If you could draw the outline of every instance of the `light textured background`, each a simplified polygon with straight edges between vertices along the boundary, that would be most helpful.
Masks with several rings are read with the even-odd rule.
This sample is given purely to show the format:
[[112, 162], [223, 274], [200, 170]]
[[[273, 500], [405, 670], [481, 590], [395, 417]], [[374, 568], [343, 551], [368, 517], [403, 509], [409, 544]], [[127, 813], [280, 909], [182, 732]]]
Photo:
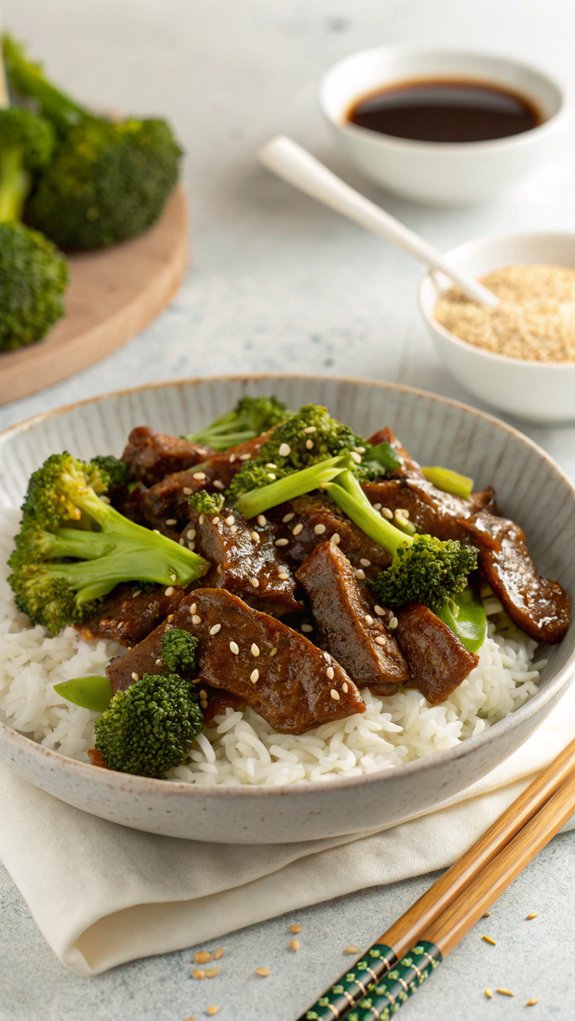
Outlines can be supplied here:
[[[319, 77], [336, 59], [365, 46], [406, 41], [489, 47], [533, 59], [559, 73], [575, 95], [575, 8], [569, 0], [377, 0], [290, 0], [81, 0], [10, 0], [3, 19], [82, 98], [104, 107], [170, 115], [187, 150], [185, 177], [191, 204], [192, 268], [176, 301], [152, 326], [109, 359], [44, 392], [0, 409], [0, 428], [51, 407], [126, 385], [161, 379], [236, 371], [284, 370], [359, 375], [405, 382], [469, 401], [438, 363], [419, 319], [414, 295], [421, 270], [406, 257], [288, 188], [256, 165], [257, 146], [275, 132], [292, 136], [442, 249], [482, 232], [575, 228], [574, 135], [569, 136], [562, 160], [531, 181], [479, 208], [442, 212], [398, 201], [362, 181], [335, 151], [316, 105]], [[299, 955], [287, 952], [289, 918], [280, 919], [222, 939], [226, 951], [221, 976], [211, 982], [193, 983], [188, 951], [130, 965], [93, 981], [72, 977], [51, 957], [10, 878], [0, 871], [0, 1021], [179, 1021], [220, 1003], [222, 1021], [290, 1021], [348, 962], [341, 949], [351, 942], [364, 947], [423, 890], [429, 879], [418, 879], [298, 913], [303, 929]], [[575, 996], [575, 870], [572, 835], [559, 837], [514, 884], [481, 928], [473, 932], [423, 992], [402, 1010], [405, 1021], [524, 1017], [528, 997], [541, 997], [532, 1016], [542, 1021], [571, 1018]], [[575, 477], [575, 428], [525, 429]], [[512, 988], [516, 998], [483, 999], [483, 986]], [[253, 969], [262, 964], [273, 969], [269, 979], [255, 979]], [[480, 941], [482, 930], [497, 938], [496, 948]], [[527, 923], [523, 916], [535, 909], [540, 917]]]

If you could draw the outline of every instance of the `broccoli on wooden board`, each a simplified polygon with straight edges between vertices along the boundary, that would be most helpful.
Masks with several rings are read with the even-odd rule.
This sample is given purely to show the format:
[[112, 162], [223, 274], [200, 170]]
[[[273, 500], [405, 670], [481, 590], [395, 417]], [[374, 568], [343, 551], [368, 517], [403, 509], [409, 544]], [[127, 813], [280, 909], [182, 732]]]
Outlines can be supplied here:
[[54, 124], [59, 136], [59, 142], [53, 159], [41, 174], [27, 209], [27, 218], [33, 227], [45, 234], [64, 250], [88, 250], [106, 247], [139, 234], [150, 226], [159, 216], [178, 179], [181, 150], [168, 123], [160, 118], [128, 118], [116, 121], [96, 115], [68, 96], [48, 80], [41, 66], [30, 61], [21, 45], [6, 33], [3, 38], [3, 51], [9, 82], [13, 91], [35, 101], [41, 113]]
[[22, 521], [9, 562], [12, 572], [9, 579], [18, 606], [33, 622], [42, 624], [53, 634], [66, 626], [79, 623], [94, 609], [94, 605], [120, 583], [133, 581], [185, 586], [207, 572], [210, 564], [201, 557], [163, 535], [132, 522], [105, 501], [114, 477], [102, 464], [81, 462], [67, 452], [51, 455], [31, 477], [22, 510]]

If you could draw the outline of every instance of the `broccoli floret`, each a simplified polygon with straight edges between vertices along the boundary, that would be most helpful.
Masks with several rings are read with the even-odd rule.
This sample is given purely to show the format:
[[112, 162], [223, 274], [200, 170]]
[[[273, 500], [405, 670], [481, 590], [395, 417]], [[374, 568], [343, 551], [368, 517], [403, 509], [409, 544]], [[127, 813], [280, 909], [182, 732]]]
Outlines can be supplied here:
[[9, 108], [0, 111], [0, 351], [13, 350], [42, 339], [51, 327], [64, 313], [62, 297], [68, 281], [68, 270], [64, 258], [54, 245], [39, 233], [19, 223], [24, 205], [32, 184], [32, 175], [48, 162], [52, 154], [54, 143], [53, 129], [47, 121], [24, 110]]
[[163, 633], [160, 649], [160, 658], [170, 673], [185, 675], [193, 673], [195, 669], [198, 638], [187, 630], [179, 628], [169, 628]]
[[333, 418], [324, 406], [310, 404], [303, 407], [274, 428], [271, 437], [259, 450], [257, 456], [246, 462], [234, 477], [227, 491], [227, 499], [233, 503], [244, 494], [269, 483], [328, 459], [348, 454], [352, 471], [362, 480], [379, 478], [399, 464], [397, 456], [389, 444], [373, 447], [348, 426]]
[[209, 516], [214, 516], [220, 513], [224, 504], [224, 497], [222, 493], [210, 493], [205, 490], [201, 490], [191, 495], [188, 499], [188, 504], [196, 510]]
[[165, 676], [145, 675], [124, 691], [118, 691], [101, 717], [95, 724], [95, 747], [101, 754], [107, 768], [137, 775], [164, 779], [169, 771], [184, 761], [193, 739], [203, 728], [203, 716], [192, 685], [176, 674]]
[[87, 250], [106, 247], [141, 233], [157, 219], [177, 181], [181, 150], [167, 122], [157, 118], [141, 119], [133, 117], [120, 121], [113, 121], [97, 116], [69, 97], [47, 79], [41, 67], [30, 62], [21, 45], [5, 34], [3, 44], [8, 79], [14, 91], [35, 100], [41, 113], [53, 123], [60, 135], [55, 156], [40, 177], [28, 207], [27, 220], [65, 250]]
[[240, 398], [233, 409], [215, 420], [205, 428], [185, 437], [189, 441], [207, 445], [218, 452], [252, 439], [284, 421], [291, 413], [286, 406], [274, 396], [264, 397], [245, 396]]
[[12, 572], [9, 579], [18, 606], [33, 622], [42, 624], [53, 634], [68, 625], [79, 623], [94, 609], [94, 605], [120, 583], [134, 581], [186, 586], [209, 570], [209, 563], [201, 557], [168, 538], [128, 520], [106, 501], [112, 479], [102, 465], [85, 463], [65, 452], [53, 455], [31, 476], [22, 509], [22, 521], [9, 562]]

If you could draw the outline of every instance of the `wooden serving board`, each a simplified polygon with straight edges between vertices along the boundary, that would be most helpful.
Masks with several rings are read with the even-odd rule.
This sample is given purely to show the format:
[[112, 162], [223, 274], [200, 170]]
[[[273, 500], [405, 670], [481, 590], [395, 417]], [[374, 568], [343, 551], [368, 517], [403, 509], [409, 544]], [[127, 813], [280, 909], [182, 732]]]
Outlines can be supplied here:
[[103, 358], [125, 343], [159, 314], [175, 294], [186, 271], [188, 259], [188, 234], [186, 200], [183, 189], [178, 186], [169, 200], [161, 217], [148, 231], [136, 238], [102, 251], [74, 255], [69, 258], [70, 280], [65, 296], [66, 314], [42, 341], [13, 352], [0, 352], [0, 404], [25, 396], [69, 376]]

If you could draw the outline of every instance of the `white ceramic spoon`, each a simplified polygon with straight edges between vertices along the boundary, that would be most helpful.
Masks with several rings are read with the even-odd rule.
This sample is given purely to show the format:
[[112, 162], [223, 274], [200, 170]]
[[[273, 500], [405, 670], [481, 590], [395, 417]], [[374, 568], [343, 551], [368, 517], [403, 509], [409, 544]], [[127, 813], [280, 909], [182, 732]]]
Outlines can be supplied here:
[[297, 188], [372, 232], [387, 239], [414, 256], [429, 267], [444, 273], [463, 290], [466, 295], [482, 305], [494, 306], [498, 304], [496, 296], [476, 280], [462, 272], [417, 234], [344, 182], [302, 147], [284, 136], [276, 136], [264, 145], [259, 152], [259, 159], [268, 168]]

